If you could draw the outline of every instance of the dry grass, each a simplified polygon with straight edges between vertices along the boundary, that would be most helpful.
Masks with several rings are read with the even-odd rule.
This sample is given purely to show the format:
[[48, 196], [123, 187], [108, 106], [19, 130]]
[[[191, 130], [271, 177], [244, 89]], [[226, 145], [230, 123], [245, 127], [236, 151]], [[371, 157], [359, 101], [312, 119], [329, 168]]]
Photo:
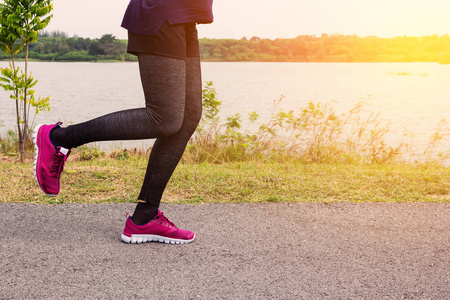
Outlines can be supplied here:
[[[174, 203], [237, 202], [334, 202], [338, 201], [359, 202], [450, 202], [450, 168], [432, 164], [427, 165], [401, 164], [325, 164], [303, 163], [298, 161], [282, 162], [265, 162], [250, 161], [219, 164], [204, 163], [200, 164], [180, 164], [168, 185], [163, 201]], [[69, 159], [62, 177], [62, 192], [56, 197], [46, 197], [37, 185], [32, 171], [33, 163], [29, 160], [24, 164], [17, 162], [19, 158], [2, 156], [0, 160], [0, 202], [65, 203], [110, 203], [131, 202], [136, 201], [144, 175], [147, 163], [145, 159], [130, 154], [126, 159], [121, 155], [115, 157], [101, 156], [89, 161], [79, 161], [75, 155]]]

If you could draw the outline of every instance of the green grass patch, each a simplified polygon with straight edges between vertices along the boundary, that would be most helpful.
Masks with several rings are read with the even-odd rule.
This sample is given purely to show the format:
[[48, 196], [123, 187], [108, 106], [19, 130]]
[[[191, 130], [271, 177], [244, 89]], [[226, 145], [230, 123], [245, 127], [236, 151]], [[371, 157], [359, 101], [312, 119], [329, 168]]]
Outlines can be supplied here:
[[[217, 164], [207, 163], [183, 163], [179, 165], [167, 187], [163, 202], [196, 204], [201, 203], [284, 202], [411, 202], [450, 202], [450, 168], [434, 164], [408, 164], [404, 163], [382, 164], [331, 164], [307, 163], [293, 160], [288, 162], [262, 162], [254, 161]], [[2, 156], [0, 164], [0, 203], [23, 202], [52, 204], [57, 203], [110, 203], [135, 202], [141, 187], [148, 160], [129, 154], [114, 157], [104, 155], [85, 161], [75, 155], [67, 163], [61, 181], [62, 186], [61, 193], [56, 197], [48, 197], [43, 194], [35, 181], [32, 162], [20, 163], [16, 162], [17, 158]]]

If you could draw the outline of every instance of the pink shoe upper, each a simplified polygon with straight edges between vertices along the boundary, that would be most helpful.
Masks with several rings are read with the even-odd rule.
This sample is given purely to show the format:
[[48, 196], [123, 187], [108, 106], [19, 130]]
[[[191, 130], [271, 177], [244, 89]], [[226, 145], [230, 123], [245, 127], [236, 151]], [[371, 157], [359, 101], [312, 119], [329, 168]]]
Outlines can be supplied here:
[[43, 192], [50, 196], [54, 196], [58, 194], [60, 190], [60, 176], [63, 170], [66, 161], [70, 153], [70, 150], [60, 147], [56, 147], [50, 140], [50, 131], [62, 123], [58, 123], [54, 125], [38, 125], [35, 130], [34, 134], [35, 152], [35, 173], [36, 179]]
[[174, 224], [165, 217], [162, 211], [158, 211], [158, 213], [156, 217], [148, 223], [144, 225], [137, 225], [132, 221], [131, 217], [127, 217], [126, 223], [123, 234], [129, 237], [133, 235], [156, 235], [173, 239], [188, 240], [193, 239], [195, 235], [194, 232], [177, 228]]

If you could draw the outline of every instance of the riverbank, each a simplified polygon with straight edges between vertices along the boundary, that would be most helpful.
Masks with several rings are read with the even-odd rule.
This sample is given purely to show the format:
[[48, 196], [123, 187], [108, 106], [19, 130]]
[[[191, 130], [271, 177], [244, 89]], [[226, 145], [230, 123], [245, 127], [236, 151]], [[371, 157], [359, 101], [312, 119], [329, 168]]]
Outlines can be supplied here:
[[[450, 168], [433, 164], [411, 164], [401, 163], [379, 164], [325, 164], [307, 163], [293, 160], [284, 162], [263, 162], [255, 161], [218, 164], [204, 163], [180, 163], [168, 185], [163, 202], [192, 204], [205, 203], [281, 202], [320, 202], [324, 203], [343, 202], [450, 202]], [[57, 197], [46, 197], [36, 184], [33, 172], [33, 163], [30, 158], [25, 164], [17, 163], [18, 158], [14, 157], [2, 156], [0, 164], [0, 203], [24, 202], [50, 204], [59, 203], [113, 203], [134, 202], [137, 198], [148, 160], [138, 155], [131, 155], [126, 152], [114, 152], [108, 155], [93, 157], [89, 160], [82, 160], [76, 152], [69, 159], [61, 179], [62, 191]]]

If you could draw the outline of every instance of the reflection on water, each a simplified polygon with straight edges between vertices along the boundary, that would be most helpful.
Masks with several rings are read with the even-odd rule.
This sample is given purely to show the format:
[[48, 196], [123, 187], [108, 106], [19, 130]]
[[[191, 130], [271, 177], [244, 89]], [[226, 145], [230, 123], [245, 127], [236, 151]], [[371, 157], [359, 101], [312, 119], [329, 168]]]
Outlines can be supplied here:
[[[222, 105], [221, 116], [240, 113], [244, 116], [249, 112], [256, 110], [261, 116], [261, 122], [269, 118], [274, 100], [284, 95], [280, 108], [297, 110], [310, 101], [323, 103], [336, 100], [335, 108], [339, 112], [346, 112], [360, 100], [368, 101], [370, 110], [381, 113], [381, 120], [391, 123], [390, 141], [398, 141], [406, 131], [418, 149], [423, 149], [439, 121], [444, 118], [450, 121], [450, 65], [442, 65], [430, 63], [203, 63], [203, 81], [213, 81]], [[114, 111], [143, 106], [144, 100], [140, 82], [137, 63], [66, 63], [32, 62], [29, 67], [39, 82], [36, 88], [38, 95], [51, 96], [51, 112], [37, 115], [36, 122], [55, 122], [61, 119], [65, 124], [78, 123]], [[6, 92], [0, 91], [0, 119], [5, 126], [1, 132], [14, 127], [14, 105]], [[112, 145], [128, 147], [148, 147], [149, 141], [109, 143], [108, 148]], [[0, 66], [6, 67], [8, 62], [0, 62]], [[448, 140], [445, 149], [449, 149], [450, 145]]]

